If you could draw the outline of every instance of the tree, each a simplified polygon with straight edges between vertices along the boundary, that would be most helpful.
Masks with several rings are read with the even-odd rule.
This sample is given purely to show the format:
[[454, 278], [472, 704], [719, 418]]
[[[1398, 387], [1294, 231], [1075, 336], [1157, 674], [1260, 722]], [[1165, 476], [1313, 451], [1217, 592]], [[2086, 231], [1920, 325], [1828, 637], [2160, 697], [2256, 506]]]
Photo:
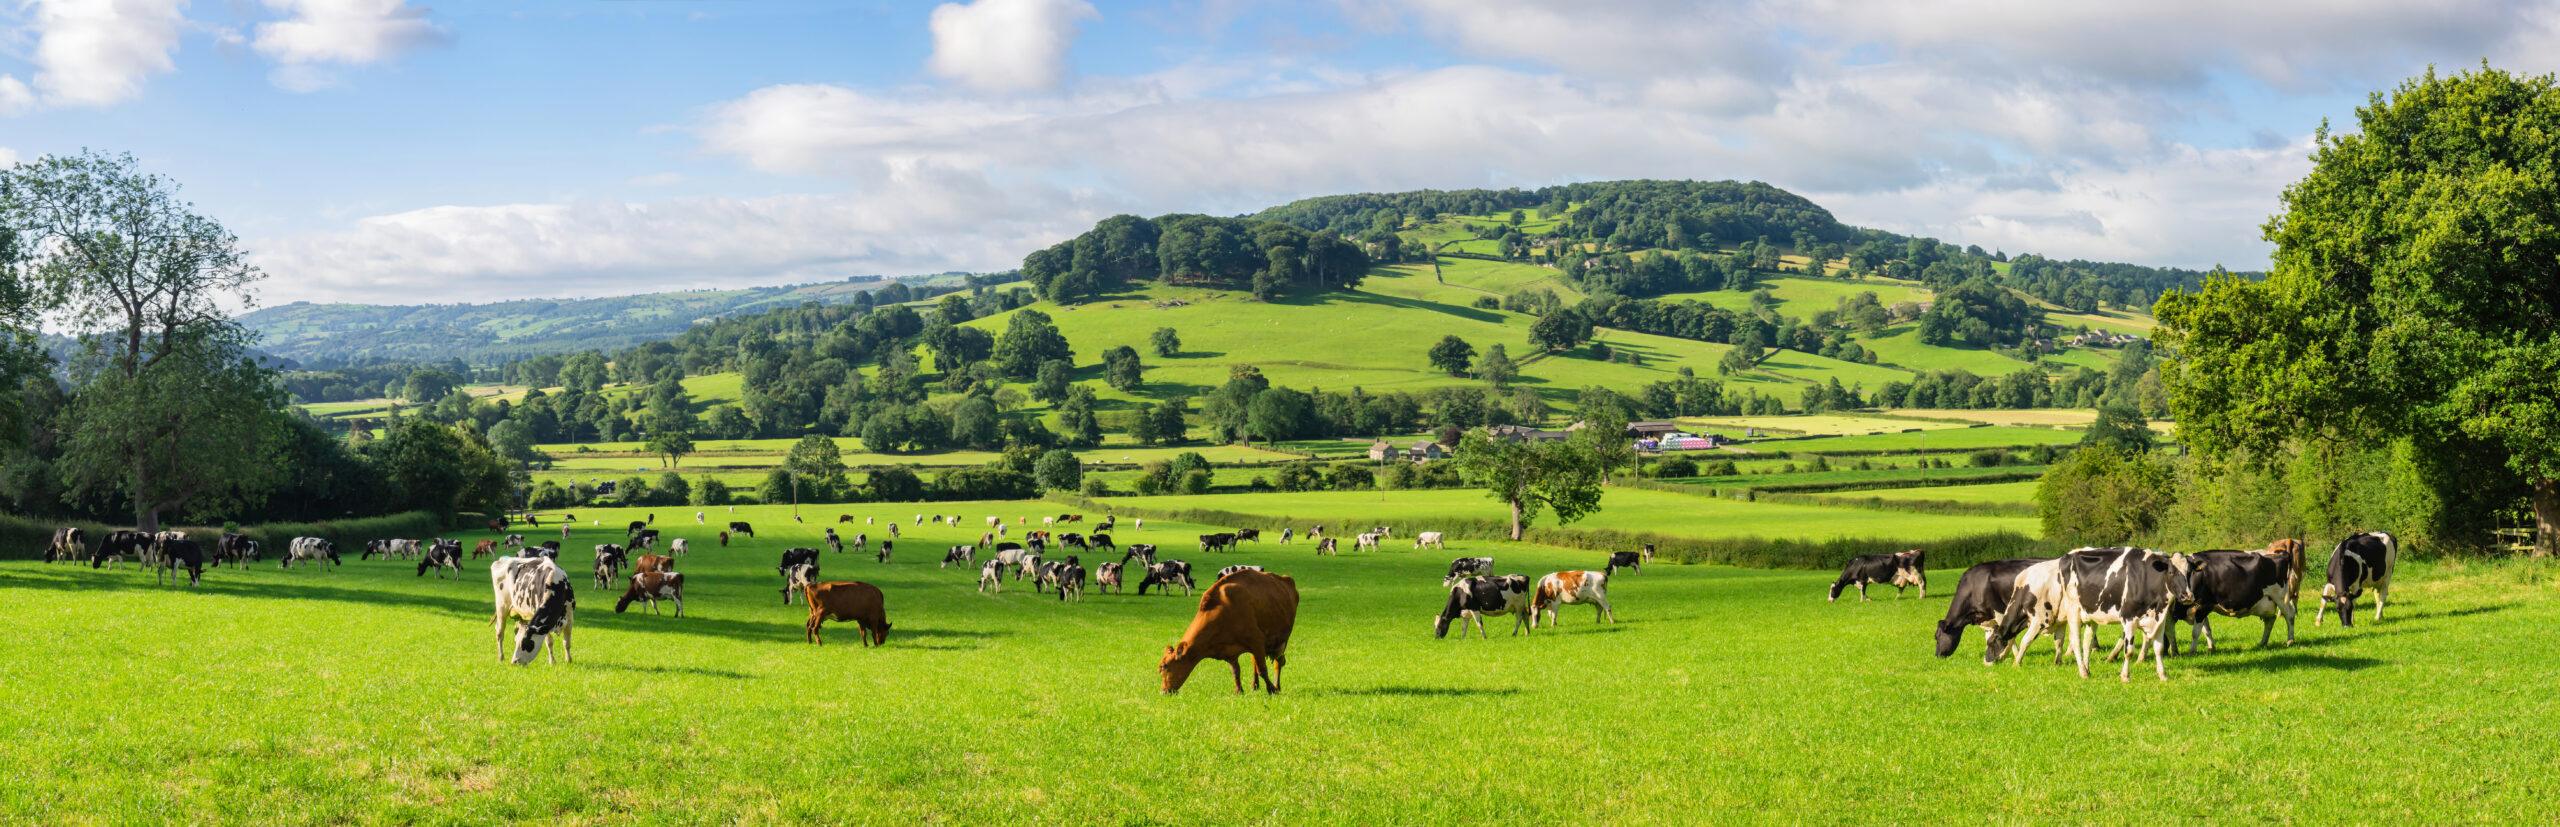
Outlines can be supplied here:
[[1151, 343], [1154, 350], [1161, 358], [1170, 358], [1179, 354], [1182, 346], [1177, 331], [1170, 327], [1160, 327], [1151, 334]]
[[1143, 384], [1143, 369], [1138, 351], [1131, 347], [1123, 345], [1111, 348], [1104, 353], [1106, 381], [1111, 387], [1124, 392], [1134, 392]]
[[2169, 376], [2169, 406], [2185, 440], [2202, 452], [2270, 455], [2289, 442], [2319, 445], [2406, 439], [2414, 443], [2427, 483], [2449, 502], [2472, 503], [2439, 530], [2470, 531], [2486, 528], [2499, 501], [2529, 503], [2538, 529], [2537, 555], [2560, 553], [2560, 382], [2560, 296], [2551, 263], [2560, 260], [2560, 88], [2551, 76], [2524, 77], [2486, 68], [2446, 78], [2430, 72], [2357, 110], [2360, 132], [2317, 135], [2311, 174], [2284, 192], [2284, 212], [2265, 226], [2275, 265], [2264, 283], [2217, 273], [2195, 292], [2168, 292], [2158, 303], [2164, 349], [2181, 357]]
[[797, 477], [803, 484], [803, 493], [815, 499], [825, 495], [843, 491], [847, 482], [846, 471], [840, 449], [832, 438], [813, 434], [801, 438], [786, 456], [782, 470]]
[[889, 466], [870, 472], [868, 483], [871, 499], [883, 502], [904, 502], [921, 500], [925, 492], [925, 484], [912, 470], [903, 466]]
[[665, 466], [672, 468], [678, 465], [681, 457], [694, 452], [697, 447], [689, 431], [678, 429], [650, 432], [647, 447], [651, 453], [661, 457]]
[[1473, 346], [1454, 335], [1446, 335], [1428, 351], [1430, 365], [1454, 377], [1464, 377], [1470, 369], [1475, 351]]
[[1043, 488], [1060, 491], [1073, 491], [1080, 487], [1082, 480], [1081, 460], [1074, 454], [1064, 449], [1053, 449], [1041, 455], [1035, 467], [1034, 477]]
[[1050, 316], [1039, 311], [1025, 308], [1010, 318], [1006, 331], [994, 346], [993, 357], [1006, 377], [1020, 381], [1034, 378], [1041, 365], [1051, 360], [1065, 360], [1072, 363], [1072, 354], [1067, 340], [1056, 328]]
[[1553, 511], [1560, 524], [1568, 524], [1597, 509], [1602, 495], [1600, 465], [1584, 446], [1571, 441], [1504, 440], [1477, 429], [1464, 434], [1454, 460], [1460, 475], [1470, 484], [1484, 488], [1491, 497], [1508, 505], [1510, 512], [1509, 538], [1517, 541], [1542, 510]]
[[2140, 455], [2150, 451], [2154, 443], [2153, 433], [2139, 411], [2126, 404], [2110, 404], [2099, 408], [2097, 418], [2080, 442], [2082, 446], [2103, 446], [2127, 455]]
[[1306, 393], [1287, 388], [1269, 388], [1254, 396], [1248, 407], [1246, 426], [1248, 433], [1260, 436], [1267, 442], [1296, 438], [1307, 432], [1316, 418], [1313, 398]]
[[180, 509], [206, 511], [239, 505], [262, 494], [282, 470], [271, 459], [281, 445], [281, 394], [268, 371], [245, 352], [250, 338], [232, 319], [232, 306], [251, 303], [250, 287], [264, 277], [244, 256], [234, 235], [178, 198], [174, 182], [142, 172], [132, 156], [48, 156], [10, 169], [0, 181], [0, 226], [11, 226], [11, 257], [42, 276], [50, 293], [66, 298], [63, 322], [83, 334], [85, 357], [74, 369], [73, 439], [64, 459], [77, 489], [97, 493], [112, 492], [129, 500], [138, 529], [158, 531], [162, 512]]
[[1507, 390], [1510, 383], [1516, 379], [1518, 374], [1517, 366], [1508, 356], [1505, 345], [1498, 343], [1492, 345], [1484, 360], [1477, 367], [1477, 372], [1497, 390]]
[[508, 420], [492, 425], [486, 434], [492, 449], [501, 458], [520, 466], [544, 460], [535, 446], [536, 442], [523, 422]]
[[2036, 495], [2046, 538], [2068, 543], [2101, 546], [2121, 544], [2152, 533], [2171, 504], [2173, 477], [2165, 465], [2103, 445], [2092, 445], [2076, 450], [2051, 468], [2039, 482]]
[[1532, 345], [1551, 352], [1569, 349], [1591, 339], [1593, 324], [1578, 309], [1566, 308], [1554, 311], [1540, 317], [1531, 327], [1529, 338]]
[[936, 371], [953, 372], [967, 365], [987, 359], [994, 352], [995, 342], [992, 336], [983, 330], [950, 324], [937, 324], [926, 329], [922, 337], [924, 344], [933, 351], [933, 365]]
[[1162, 442], [1169, 444], [1178, 444], [1188, 440], [1186, 416], [1188, 409], [1188, 398], [1176, 398], [1156, 407], [1153, 412], [1156, 420], [1155, 433]]
[[404, 380], [402, 398], [413, 403], [431, 403], [442, 399], [459, 389], [463, 383], [462, 377], [446, 370], [431, 367], [418, 369], [409, 373]]

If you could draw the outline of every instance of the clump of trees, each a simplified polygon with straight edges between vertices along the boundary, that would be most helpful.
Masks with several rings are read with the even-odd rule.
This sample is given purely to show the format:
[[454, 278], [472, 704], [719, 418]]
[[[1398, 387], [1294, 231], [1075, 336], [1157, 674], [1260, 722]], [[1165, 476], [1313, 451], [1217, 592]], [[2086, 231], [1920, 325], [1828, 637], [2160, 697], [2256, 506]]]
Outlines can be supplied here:
[[1330, 230], [1309, 231], [1282, 222], [1197, 215], [1170, 215], [1151, 220], [1127, 215], [1110, 217], [1079, 236], [1025, 256], [1022, 275], [1042, 299], [1068, 304], [1088, 301], [1137, 282], [1193, 284], [1248, 290], [1257, 298], [1268, 300], [1295, 293], [1356, 287], [1372, 262], [1363, 247]]

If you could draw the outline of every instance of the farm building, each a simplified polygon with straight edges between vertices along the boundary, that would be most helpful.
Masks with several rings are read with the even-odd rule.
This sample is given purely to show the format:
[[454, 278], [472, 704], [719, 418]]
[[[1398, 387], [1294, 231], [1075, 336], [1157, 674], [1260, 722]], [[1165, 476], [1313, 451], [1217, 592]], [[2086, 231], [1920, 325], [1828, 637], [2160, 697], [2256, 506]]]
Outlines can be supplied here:
[[1395, 448], [1383, 440], [1376, 440], [1368, 447], [1367, 456], [1371, 461], [1382, 462], [1397, 454]]
[[1441, 459], [1447, 456], [1446, 450], [1435, 441], [1423, 440], [1415, 443], [1406, 451], [1407, 459], [1418, 463]]
[[1627, 435], [1638, 439], [1655, 438], [1680, 431], [1681, 427], [1676, 423], [1668, 421], [1634, 421], [1627, 424]]

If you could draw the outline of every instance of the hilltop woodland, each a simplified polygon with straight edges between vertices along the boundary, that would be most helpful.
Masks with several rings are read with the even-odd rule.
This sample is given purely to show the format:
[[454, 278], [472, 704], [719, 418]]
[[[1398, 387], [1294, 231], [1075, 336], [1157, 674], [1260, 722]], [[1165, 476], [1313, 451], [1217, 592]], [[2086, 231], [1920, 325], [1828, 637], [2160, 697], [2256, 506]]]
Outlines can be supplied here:
[[[678, 335], [625, 347], [486, 360], [342, 360], [327, 369], [278, 371], [219, 304], [244, 302], [259, 273], [241, 261], [231, 237], [126, 158], [89, 155], [21, 163], [0, 188], [0, 319], [10, 330], [2, 497], [19, 512], [247, 518], [341, 515], [422, 509], [446, 514], [593, 499], [531, 478], [562, 444], [635, 443], [670, 469], [643, 503], [803, 496], [811, 501], [1013, 498], [1059, 489], [1112, 492], [1082, 474], [1079, 455], [1104, 445], [1195, 446], [1427, 435], [1451, 447], [1479, 426], [1892, 408], [2101, 408], [2101, 427], [2046, 480], [2047, 534], [2076, 542], [2212, 535], [2251, 520], [2306, 534], [2338, 526], [2413, 525], [2434, 542], [2475, 544], [2529, 501], [2547, 529], [2560, 514], [2560, 460], [2540, 459], [2531, 434], [2546, 403], [2520, 394], [2539, 363], [2545, 316], [2479, 307], [2462, 322], [2417, 330], [2356, 306], [2409, 289], [2377, 275], [2439, 251], [2414, 241], [2376, 242], [2345, 276], [2312, 250], [2328, 235], [2398, 239], [2339, 219], [2327, 193], [2410, 170], [2462, 180], [2483, 176], [2462, 158], [2527, 156], [2546, 147], [2473, 147], [2419, 123], [2461, 84], [2518, 118], [2548, 105], [2547, 83], [2488, 74], [2419, 82], [2366, 111], [2367, 129], [2443, 143], [2454, 158], [2397, 159], [2358, 136], [2325, 137], [2319, 173], [2287, 193], [2276, 276], [2045, 259], [1844, 225], [1812, 201], [1763, 183], [1643, 181], [1316, 197], [1245, 216], [1117, 216], [1025, 258], [1018, 273], [870, 287], [791, 307], [702, 318]], [[1366, 283], [1423, 274], [1429, 291], [1467, 266], [1499, 267], [1505, 281], [1404, 301], [1425, 329], [1452, 313], [1521, 321], [1525, 342], [1440, 335], [1409, 359], [1435, 380], [1385, 388], [1288, 386], [1258, 368], [1301, 363], [1286, 336], [1217, 354], [1222, 374], [1210, 382], [1161, 380], [1159, 367], [1195, 357], [1173, 326], [1078, 353], [1062, 315], [1227, 295], [1296, 324], [1324, 324], [1329, 300], [1374, 297]], [[1642, 366], [1646, 349], [1611, 345], [1612, 330], [1707, 344], [1715, 356], [1630, 382], [1526, 383], [1552, 359]], [[793, 440], [788, 461], [753, 492], [674, 473], [703, 440]], [[1455, 485], [1453, 470], [1383, 474], [1346, 465], [1283, 469], [1283, 488]], [[1136, 492], [1203, 491], [1213, 466], [1196, 453], [1143, 467]], [[990, 451], [986, 465], [947, 467], [926, 478], [894, 457]], [[2445, 405], [2382, 410], [2363, 403], [2420, 381]], [[287, 404], [386, 399], [380, 410], [319, 420]], [[2476, 233], [2527, 260], [2551, 260], [2542, 238]], [[2142, 422], [2176, 415], [2179, 451], [2159, 451]], [[74, 322], [70, 340], [37, 340], [35, 320], [47, 314]], [[2163, 327], [2158, 345], [2119, 331], [2145, 331], [2156, 299]], [[2515, 284], [2502, 269], [2475, 263], [2480, 285]], [[2373, 342], [2371, 354], [2311, 343]], [[2239, 365], [2285, 365], [2276, 379]], [[869, 465], [846, 465], [853, 439]], [[162, 305], [124, 300], [166, 290]]]

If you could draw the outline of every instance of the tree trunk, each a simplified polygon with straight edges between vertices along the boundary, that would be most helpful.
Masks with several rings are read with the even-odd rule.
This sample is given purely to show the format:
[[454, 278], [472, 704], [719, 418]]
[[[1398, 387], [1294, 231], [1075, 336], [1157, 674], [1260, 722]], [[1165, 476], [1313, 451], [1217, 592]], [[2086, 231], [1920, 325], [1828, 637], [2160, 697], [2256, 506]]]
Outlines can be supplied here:
[[1516, 541], [1521, 540], [1523, 535], [1523, 513], [1522, 494], [1515, 492], [1508, 500], [1510, 515], [1509, 539]]
[[2550, 557], [2560, 550], [2560, 479], [2539, 478], [2532, 481], [2531, 501], [2536, 525], [2536, 533], [2533, 557]]

